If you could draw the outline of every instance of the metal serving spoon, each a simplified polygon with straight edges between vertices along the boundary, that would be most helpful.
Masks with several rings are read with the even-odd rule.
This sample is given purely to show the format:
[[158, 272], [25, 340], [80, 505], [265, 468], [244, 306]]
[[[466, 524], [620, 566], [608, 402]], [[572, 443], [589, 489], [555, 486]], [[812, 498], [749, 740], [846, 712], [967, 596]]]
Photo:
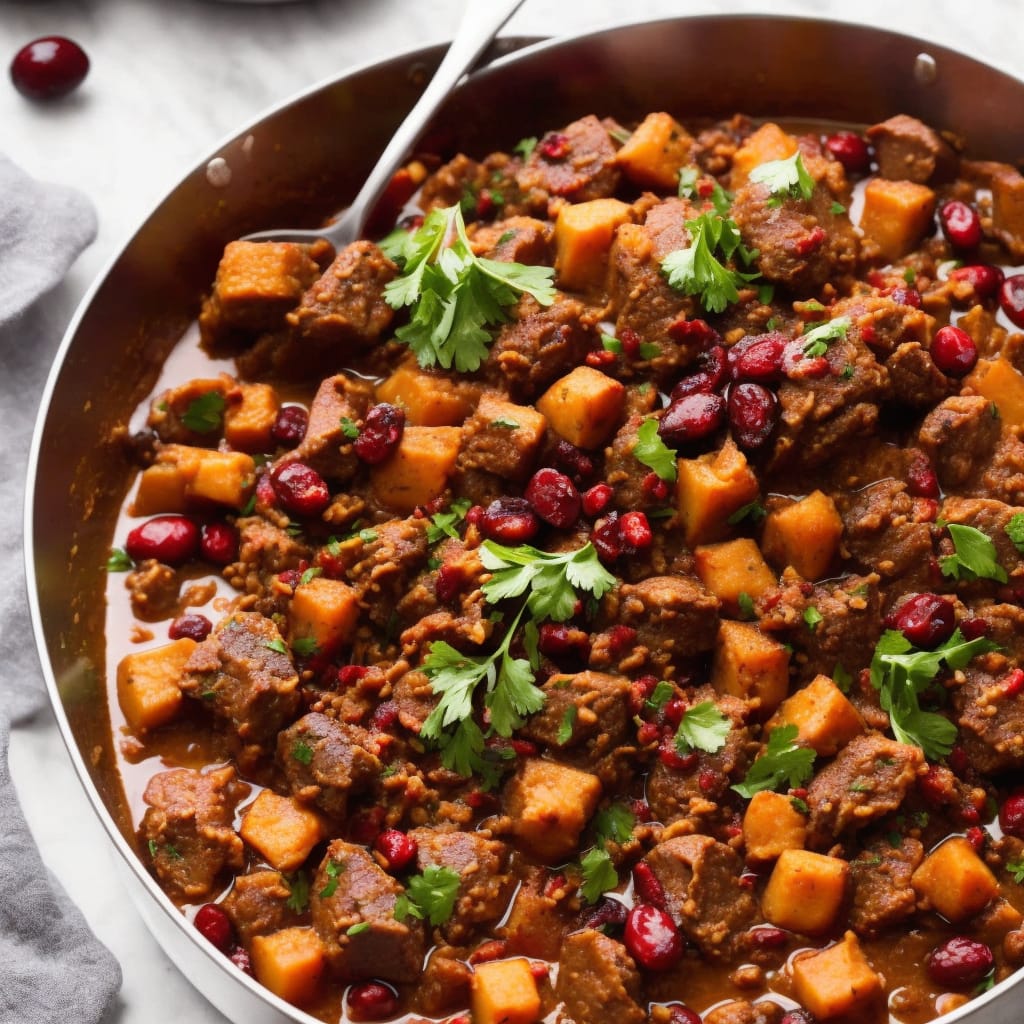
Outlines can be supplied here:
[[429, 84], [393, 136], [350, 206], [331, 224], [321, 229], [270, 229], [245, 236], [247, 241], [279, 241], [306, 242], [326, 238], [338, 249], [360, 237], [366, 221], [390, 181], [395, 169], [418, 139], [427, 123], [453, 88], [484, 51], [504, 24], [525, 0], [467, 0], [467, 5], [452, 42]]

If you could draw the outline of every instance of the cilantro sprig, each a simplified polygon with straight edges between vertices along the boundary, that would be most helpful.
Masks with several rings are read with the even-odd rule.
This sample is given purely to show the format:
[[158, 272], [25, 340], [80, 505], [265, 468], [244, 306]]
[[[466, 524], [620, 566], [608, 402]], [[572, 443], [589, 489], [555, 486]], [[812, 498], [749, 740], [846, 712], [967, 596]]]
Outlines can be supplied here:
[[453, 912], [461, 881], [460, 875], [449, 867], [428, 865], [423, 872], [408, 879], [406, 891], [397, 897], [393, 914], [396, 920], [403, 921], [410, 916], [420, 920], [427, 919], [432, 926], [441, 925], [449, 919]]
[[1004, 527], [1004, 531], [1014, 545], [1018, 552], [1024, 554], [1024, 513], [1019, 512], [1014, 514]]
[[851, 322], [848, 317], [838, 317], [833, 320], [818, 324], [806, 331], [800, 338], [804, 342], [803, 351], [804, 355], [808, 357], [824, 356], [828, 349], [828, 342], [845, 338]]
[[1024, 884], [1024, 858], [1019, 858], [1016, 860], [1009, 860], [1006, 864], [1006, 869], [1011, 875], [1017, 884]]
[[221, 428], [226, 401], [224, 397], [219, 391], [211, 391], [199, 396], [190, 402], [181, 418], [185, 427], [196, 433], [202, 434], [211, 433]]
[[427, 528], [427, 539], [429, 544], [435, 544], [445, 536], [458, 540], [462, 539], [456, 527], [461, 523], [472, 504], [468, 499], [455, 499], [450, 505], [448, 511], [436, 513], [431, 517], [431, 521]]
[[767, 187], [773, 198], [768, 201], [768, 206], [779, 206], [784, 198], [810, 200], [813, 194], [815, 183], [803, 164], [801, 154], [798, 152], [786, 159], [768, 161], [754, 168], [749, 175], [750, 180], [763, 184]]
[[794, 723], [773, 729], [769, 735], [765, 751], [753, 763], [742, 783], [734, 784], [731, 788], [745, 798], [752, 798], [758, 791], [775, 790], [784, 783], [795, 789], [801, 787], [812, 775], [815, 753], [813, 749], [798, 746], [795, 741], [798, 734], [798, 728]]
[[940, 558], [939, 563], [942, 574], [958, 580], [970, 581], [981, 578], [994, 580], [1004, 584], [1009, 581], [1006, 571], [997, 561], [995, 546], [991, 538], [981, 531], [973, 527], [960, 524], [946, 524], [954, 546], [954, 554]]
[[595, 839], [598, 846], [602, 847], [610, 841], [621, 845], [631, 840], [636, 820], [634, 814], [622, 803], [613, 803], [601, 811], [595, 816], [594, 823]]
[[900, 631], [886, 630], [877, 643], [871, 665], [871, 683], [880, 694], [880, 705], [889, 715], [894, 736], [901, 742], [920, 747], [928, 758], [934, 759], [948, 755], [954, 745], [957, 733], [956, 726], [942, 715], [922, 710], [918, 698], [933, 682], [944, 665], [951, 670], [963, 669], [977, 655], [998, 649], [998, 645], [983, 636], [967, 642], [958, 628], [947, 641], [933, 650], [918, 650]]
[[732, 721], [717, 708], [712, 701], [704, 701], [686, 709], [677, 728], [674, 741], [676, 749], [681, 755], [685, 755], [696, 749], [709, 753], [715, 753], [724, 747], [732, 727]]
[[641, 463], [654, 471], [660, 479], [673, 483], [677, 477], [677, 453], [666, 445], [658, 433], [658, 421], [653, 418], [646, 418], [637, 431], [637, 438], [632, 455]]
[[400, 266], [402, 273], [385, 287], [385, 301], [394, 309], [411, 308], [410, 322], [396, 330], [396, 337], [410, 346], [421, 367], [454, 367], [461, 372], [474, 372], [486, 358], [491, 336], [487, 328], [508, 322], [507, 308], [526, 292], [544, 307], [554, 302], [553, 268], [490, 260], [473, 253], [459, 205], [431, 211], [416, 232], [397, 230], [382, 241], [381, 249]]
[[615, 888], [619, 881], [618, 875], [607, 851], [601, 848], [595, 847], [582, 857], [580, 863], [583, 879], [580, 892], [589, 904], [595, 904], [603, 893]]

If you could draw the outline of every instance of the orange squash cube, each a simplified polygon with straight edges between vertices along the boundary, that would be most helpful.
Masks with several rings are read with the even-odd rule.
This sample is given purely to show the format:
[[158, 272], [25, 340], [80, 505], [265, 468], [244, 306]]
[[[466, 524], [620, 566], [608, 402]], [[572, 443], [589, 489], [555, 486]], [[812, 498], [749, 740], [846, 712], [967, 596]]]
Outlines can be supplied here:
[[631, 209], [628, 204], [614, 198], [600, 198], [585, 202], [563, 205], [558, 214], [554, 231], [556, 253], [555, 270], [558, 285], [567, 290], [582, 291], [602, 283], [606, 275], [609, 253], [616, 228], [631, 219]]
[[713, 657], [710, 681], [717, 692], [746, 699], [765, 717], [777, 708], [788, 692], [790, 654], [785, 646], [766, 636], [753, 624], [722, 619], [719, 626], [718, 640]]
[[727, 614], [735, 615], [740, 614], [740, 595], [745, 594], [752, 600], [756, 600], [775, 585], [777, 581], [776, 575], [766, 563], [756, 542], [749, 538], [740, 538], [712, 545], [698, 546], [694, 552], [697, 574], [706, 588], [718, 598]]
[[756, 477], [743, 454], [730, 438], [718, 452], [710, 452], [693, 459], [678, 459], [677, 504], [686, 543], [690, 548], [727, 537], [731, 528], [727, 522], [731, 515], [758, 497], [759, 485]]
[[876, 242], [883, 258], [893, 262], [905, 256], [918, 246], [933, 219], [936, 205], [936, 196], [933, 190], [924, 185], [909, 181], [872, 178], [864, 189], [864, 202], [859, 226], [867, 237]]
[[797, 958], [791, 966], [795, 998], [820, 1021], [843, 1015], [849, 1015], [867, 1007], [882, 995], [882, 978], [869, 964], [854, 933], [848, 931], [841, 941], [821, 951]]
[[253, 938], [251, 944], [252, 967], [256, 977], [261, 984], [283, 1000], [298, 1006], [306, 1005], [316, 996], [326, 960], [323, 944], [311, 927], [293, 927]]
[[484, 962], [476, 965], [471, 981], [471, 1003], [473, 1024], [536, 1024], [540, 1016], [541, 1003], [536, 981], [531, 971], [529, 962], [523, 958]]
[[289, 643], [294, 647], [298, 641], [313, 642], [318, 653], [329, 655], [350, 639], [359, 617], [359, 608], [356, 592], [342, 581], [319, 576], [296, 586], [289, 608]]
[[224, 413], [224, 435], [227, 442], [232, 448], [246, 452], [265, 452], [271, 448], [271, 430], [276, 419], [280, 406], [276, 391], [270, 384], [243, 384], [230, 391]]
[[925, 858], [911, 878], [911, 884], [917, 894], [925, 898], [937, 912], [951, 921], [958, 922], [971, 917], [980, 911], [999, 894], [999, 884], [992, 872], [975, 851], [966, 838], [957, 836], [947, 840]]
[[844, 902], [850, 869], [848, 861], [801, 849], [786, 849], [780, 853], [762, 897], [762, 909], [767, 920], [778, 927], [809, 935], [825, 934], [833, 927]]
[[473, 411], [478, 396], [478, 387], [449, 377], [420, 369], [414, 360], [401, 365], [376, 388], [376, 395], [378, 402], [385, 402], [404, 408], [407, 424], [421, 426], [460, 426]]
[[128, 724], [135, 732], [142, 733], [157, 728], [174, 718], [182, 704], [183, 696], [178, 684], [185, 663], [197, 644], [194, 640], [183, 637], [169, 644], [127, 655], [119, 663], [117, 673], [117, 690], [118, 702]]
[[748, 806], [743, 819], [743, 834], [747, 859], [753, 863], [767, 863], [775, 860], [786, 850], [803, 848], [806, 841], [807, 819], [794, 805], [789, 796], [766, 790], [755, 793]]
[[766, 557], [780, 571], [791, 565], [805, 580], [814, 581], [825, 576], [835, 560], [843, 530], [843, 522], [832, 499], [819, 490], [815, 491], [794, 503], [771, 511], [765, 519], [762, 548]]
[[1024, 426], [1024, 376], [1005, 358], [1001, 356], [993, 360], [980, 360], [965, 382], [973, 391], [994, 403], [1004, 424], [1014, 428]]
[[767, 122], [761, 126], [748, 137], [734, 155], [730, 178], [730, 187], [734, 190], [746, 183], [752, 170], [763, 163], [790, 158], [798, 151], [798, 144], [796, 138], [783, 130], [780, 126], [772, 122]]
[[405, 429], [397, 449], [388, 459], [371, 469], [371, 483], [374, 493], [382, 503], [399, 512], [410, 513], [418, 506], [426, 504], [444, 492], [458, 456], [462, 433], [459, 427], [439, 426], [410, 426]]
[[578, 447], [592, 450], [607, 441], [618, 425], [625, 403], [625, 388], [620, 382], [589, 366], [579, 366], [550, 386], [536, 403], [537, 410], [545, 416], [551, 428], [561, 437]]
[[289, 797], [283, 797], [271, 790], [263, 789], [244, 815], [239, 831], [241, 838], [258, 852], [276, 870], [287, 872], [296, 870], [305, 862], [312, 850], [328, 834], [318, 814]]
[[637, 127], [616, 154], [616, 162], [629, 180], [640, 187], [661, 190], [675, 190], [678, 185], [680, 170], [692, 162], [691, 153], [694, 143], [692, 136], [667, 112], [651, 112]]
[[788, 725], [797, 725], [797, 741], [815, 750], [819, 756], [831, 757], [850, 741], [864, 731], [864, 723], [858, 711], [828, 676], [818, 675], [810, 684], [785, 699], [769, 724], [770, 729]]

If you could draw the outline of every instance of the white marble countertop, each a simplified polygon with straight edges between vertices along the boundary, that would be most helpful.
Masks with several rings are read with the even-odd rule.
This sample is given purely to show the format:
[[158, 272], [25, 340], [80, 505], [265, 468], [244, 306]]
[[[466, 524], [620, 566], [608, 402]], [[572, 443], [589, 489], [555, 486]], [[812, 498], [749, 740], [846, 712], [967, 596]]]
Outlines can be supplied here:
[[[49, 301], [55, 333], [60, 333], [93, 278], [160, 197], [222, 137], [270, 105], [342, 69], [450, 37], [464, 0], [321, 0], [261, 6], [193, 0], [55, 0], [42, 4], [0, 0], [0, 59], [6, 64], [21, 45], [39, 35], [62, 34], [76, 39], [90, 55], [93, 68], [84, 86], [65, 102], [43, 107], [23, 101], [4, 76], [0, 84], [0, 148], [36, 177], [77, 185], [95, 201], [100, 217], [100, 235]], [[92, 927], [123, 964], [125, 985], [109, 1024], [174, 1024], [225, 1020], [198, 995], [152, 940], [113, 872], [105, 836], [77, 782], [52, 717], [45, 712], [12, 734], [11, 769], [27, 816], [48, 865], [80, 905]], [[515, 34], [557, 34], [650, 16], [726, 12], [795, 13], [880, 25], [960, 49], [1022, 76], [1024, 59], [1019, 49], [1019, 10], [1016, 0], [933, 1], [927, 4], [894, 4], [889, 0], [764, 0], [760, 3], [701, 0], [529, 0], [504, 31]]]

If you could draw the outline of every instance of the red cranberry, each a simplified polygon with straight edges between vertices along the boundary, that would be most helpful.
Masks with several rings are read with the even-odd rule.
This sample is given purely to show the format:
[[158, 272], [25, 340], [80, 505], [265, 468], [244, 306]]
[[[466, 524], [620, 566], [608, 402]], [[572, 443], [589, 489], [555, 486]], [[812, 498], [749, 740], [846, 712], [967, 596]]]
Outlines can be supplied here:
[[747, 450], [757, 450], [767, 441], [773, 430], [778, 416], [778, 400], [773, 392], [759, 384], [744, 382], [730, 388], [728, 400], [728, 419], [731, 431], [738, 446]]
[[782, 372], [782, 359], [789, 339], [776, 331], [758, 338], [738, 356], [734, 368], [734, 378], [740, 380], [769, 381], [780, 379]]
[[435, 582], [435, 594], [442, 603], [450, 603], [456, 598], [465, 582], [465, 578], [460, 566], [445, 564], [439, 568]]
[[348, 1014], [353, 1021], [376, 1021], [383, 1020], [397, 1015], [399, 1003], [397, 993], [389, 986], [379, 982], [363, 982], [350, 987], [347, 994]]
[[704, 392], [718, 391], [724, 383], [728, 366], [726, 351], [722, 346], [716, 345], [698, 357], [698, 370], [677, 382], [673, 389], [670, 397], [673, 402], [688, 395]]
[[1000, 827], [1004, 833], [1019, 839], [1024, 839], [1024, 788], [1013, 793], [1004, 800], [999, 812], [999, 819]]
[[640, 861], [634, 866], [632, 874], [635, 890], [642, 903], [664, 910], [667, 902], [664, 887], [651, 867], [646, 861]]
[[277, 466], [272, 470], [270, 477], [274, 492], [282, 508], [288, 513], [301, 516], [315, 516], [322, 512], [330, 502], [330, 493], [325, 482], [318, 472], [301, 462], [288, 462]]
[[620, 535], [624, 543], [636, 549], [645, 549], [651, 545], [653, 536], [649, 522], [645, 513], [640, 511], [626, 512], [620, 519]]
[[590, 642], [588, 634], [582, 630], [561, 624], [553, 623], [545, 623], [539, 627], [538, 648], [545, 656], [556, 660], [568, 657], [588, 658], [590, 651]]
[[658, 432], [663, 441], [671, 447], [676, 447], [705, 438], [719, 429], [725, 421], [726, 402], [719, 394], [700, 392], [679, 398], [672, 402], [666, 410], [658, 425]]
[[699, 755], [694, 749], [686, 753], [680, 753], [676, 746], [674, 736], [670, 734], [663, 737], [658, 750], [658, 758], [666, 767], [679, 772], [691, 772], [697, 765], [699, 761]]
[[391, 729], [398, 720], [399, 714], [398, 705], [393, 701], [384, 701], [374, 710], [369, 721], [369, 727], [372, 732], [386, 732]]
[[199, 908], [195, 915], [193, 923], [196, 928], [210, 943], [223, 952], [227, 952], [234, 943], [234, 931], [230, 918], [220, 905], [213, 903], [208, 903]]
[[591, 534], [591, 540], [602, 561], [607, 562], [614, 562], [622, 553], [623, 547], [622, 543], [620, 518], [618, 512], [613, 511], [605, 518], [596, 523]]
[[[613, 657], [620, 657], [633, 647], [636, 641], [637, 633], [633, 627], [618, 624], [611, 627], [609, 631], [609, 643]], [[643, 679], [653, 679], [654, 677], [648, 676]], [[653, 682], [650, 687], [652, 691], [655, 684]], [[645, 697], [650, 695], [649, 690]]]
[[985, 944], [963, 936], [956, 936], [936, 947], [928, 957], [927, 966], [928, 973], [932, 980], [943, 987], [957, 989], [973, 987], [982, 981], [993, 969], [994, 961], [992, 950]]
[[938, 499], [941, 494], [936, 472], [927, 456], [923, 452], [917, 451], [913, 456], [908, 467], [907, 474], [908, 491], [912, 496], [934, 499]]
[[570, 527], [578, 518], [581, 510], [581, 496], [568, 476], [552, 468], [542, 468], [535, 473], [526, 487], [525, 496], [539, 517], [551, 525], [562, 529]]
[[565, 134], [556, 132], [549, 132], [541, 141], [538, 147], [539, 154], [547, 160], [563, 160], [568, 156], [571, 150], [570, 140]]
[[988, 264], [972, 264], [953, 269], [949, 274], [949, 280], [968, 282], [978, 299], [987, 299], [995, 297], [1005, 279], [1005, 275], [1001, 268]]
[[216, 565], [225, 566], [237, 560], [239, 549], [239, 535], [237, 530], [229, 524], [216, 522], [205, 524], [202, 528], [200, 542], [200, 554], [206, 560]]
[[894, 303], [907, 306], [918, 309], [922, 308], [922, 298], [920, 292], [916, 289], [908, 287], [896, 287], [890, 292], [890, 297]]
[[593, 486], [582, 495], [582, 509], [585, 515], [592, 518], [601, 514], [607, 507], [614, 494], [613, 488], [609, 484], [601, 483]]
[[627, 907], [621, 901], [608, 897], [602, 897], [597, 904], [583, 915], [581, 926], [585, 928], [604, 929], [615, 929], [620, 928], [625, 924], [628, 914]]
[[369, 668], [362, 665], [355, 665], [352, 664], [343, 666], [338, 669], [338, 681], [340, 689], [347, 689], [355, 685], [369, 673]]
[[978, 359], [976, 344], [967, 332], [956, 326], [948, 325], [939, 330], [933, 338], [930, 351], [933, 361], [940, 371], [952, 377], [959, 378], [963, 377], [973, 369]]
[[985, 842], [986, 832], [977, 825], [966, 830], [965, 837], [976, 853], [981, 854], [984, 848]]
[[539, 529], [539, 521], [532, 507], [525, 498], [498, 498], [486, 507], [479, 521], [479, 528], [486, 538], [505, 544], [514, 545], [526, 543], [536, 535]]
[[418, 845], [416, 841], [403, 832], [396, 829], [388, 829], [381, 833], [377, 838], [374, 844], [376, 850], [384, 856], [389, 868], [392, 872], [400, 872], [412, 863], [418, 854]]
[[126, 553], [135, 561], [152, 558], [171, 566], [181, 565], [195, 555], [199, 546], [199, 529], [193, 521], [182, 515], [160, 515], [148, 520], [129, 532], [125, 546]]
[[270, 473], [264, 472], [258, 476], [255, 490], [256, 506], [256, 510], [264, 510], [276, 507], [277, 503], [277, 496], [272, 482]]
[[297, 405], [290, 405], [280, 408], [271, 429], [271, 437], [277, 444], [289, 448], [294, 448], [304, 439], [308, 426], [308, 413], [306, 409]]
[[963, 620], [960, 624], [961, 632], [965, 640], [970, 641], [988, 635], [989, 629], [989, 623], [984, 619], [976, 617]]
[[701, 1024], [702, 1020], [699, 1014], [682, 1004], [664, 1004], [669, 1012], [667, 1024]]
[[1003, 311], [1013, 324], [1018, 327], [1024, 328], [1024, 274], [1015, 274], [1005, 279], [999, 290], [999, 302]]
[[387, 459], [397, 447], [403, 435], [405, 424], [405, 414], [403, 410], [388, 403], [380, 403], [369, 410], [364, 418], [362, 430], [353, 445], [357, 457], [367, 464], [376, 465]]
[[244, 947], [240, 946], [235, 946], [229, 954], [229, 960], [242, 972], [250, 976], [255, 977], [250, 955]]
[[866, 172], [870, 166], [870, 154], [868, 146], [864, 139], [854, 132], [843, 130], [835, 133], [827, 138], [825, 142], [825, 148], [835, 159], [839, 161], [847, 172], [859, 174]]
[[747, 939], [752, 945], [764, 948], [778, 948], [786, 945], [789, 937], [787, 933], [781, 929], [771, 926], [762, 926], [751, 929], [747, 934]]
[[683, 952], [683, 944], [680, 932], [669, 915], [664, 911], [650, 904], [638, 904], [628, 914], [622, 939], [630, 954], [641, 967], [653, 971], [664, 971], [672, 969], [680, 960]]
[[650, 472], [644, 476], [641, 487], [643, 493], [646, 498], [652, 501], [659, 502], [665, 501], [669, 497], [670, 490], [668, 481], [661, 479], [655, 472]]
[[212, 629], [212, 622], [204, 615], [192, 613], [179, 616], [172, 621], [168, 630], [168, 635], [171, 640], [186, 638], [201, 642], [207, 638]]
[[968, 250], [976, 248], [982, 240], [982, 229], [979, 215], [973, 207], [959, 200], [950, 200], [939, 209], [939, 220], [943, 231], [950, 243], [957, 249]]
[[583, 451], [565, 440], [560, 439], [556, 444], [553, 453], [553, 461], [579, 485], [594, 474], [594, 464], [592, 459]]
[[955, 605], [950, 598], [932, 593], [919, 593], [909, 598], [887, 616], [885, 624], [890, 628], [899, 630], [909, 642], [920, 648], [933, 649], [950, 638], [956, 627]]
[[718, 345], [721, 340], [719, 333], [711, 327], [704, 319], [696, 318], [691, 320], [681, 319], [677, 320], [668, 326], [667, 333], [671, 339], [677, 342], [703, 350], [708, 350], [713, 346]]
[[817, 1019], [810, 1011], [801, 1008], [787, 1011], [781, 1019], [780, 1024], [817, 1024]]
[[59, 36], [49, 36], [37, 39], [27, 44], [15, 55], [10, 66], [11, 80], [21, 94], [33, 100], [46, 100], [58, 98], [74, 90], [85, 79], [91, 63], [84, 51], [78, 44], [67, 38]]

